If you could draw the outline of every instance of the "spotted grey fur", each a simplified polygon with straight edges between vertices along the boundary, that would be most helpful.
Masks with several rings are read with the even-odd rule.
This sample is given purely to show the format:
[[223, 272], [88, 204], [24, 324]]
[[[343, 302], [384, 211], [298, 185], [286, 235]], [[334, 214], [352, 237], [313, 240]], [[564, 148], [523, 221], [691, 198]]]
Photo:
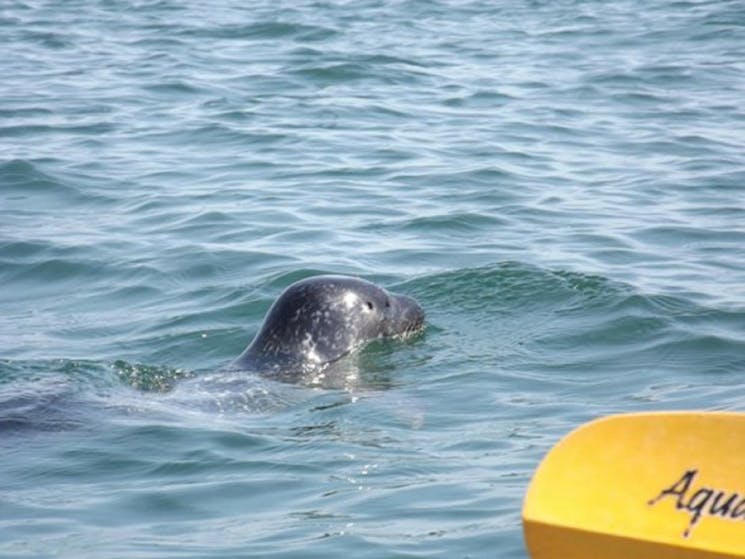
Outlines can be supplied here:
[[424, 324], [424, 311], [412, 297], [392, 293], [368, 281], [348, 276], [317, 276], [301, 280], [289, 286], [272, 305], [259, 332], [251, 343], [233, 364], [233, 368], [254, 370], [264, 374], [291, 379], [305, 374], [318, 372], [374, 339], [407, 336], [421, 330]]

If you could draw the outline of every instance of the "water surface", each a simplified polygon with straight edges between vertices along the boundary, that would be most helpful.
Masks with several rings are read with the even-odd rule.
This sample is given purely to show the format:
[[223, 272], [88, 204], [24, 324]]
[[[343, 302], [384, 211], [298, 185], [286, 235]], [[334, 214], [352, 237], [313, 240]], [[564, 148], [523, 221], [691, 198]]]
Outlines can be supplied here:
[[[744, 410], [745, 402], [745, 9], [739, 1], [508, 1], [220, 2], [84, 0], [62, 2], [9, 0], [0, 11], [0, 350], [0, 552], [3, 557], [227, 558], [232, 557], [526, 557], [519, 522], [522, 497], [536, 464], [561, 435], [580, 423], [612, 412], [672, 409]], [[218, 372], [248, 344], [272, 300], [292, 281], [318, 273], [354, 274], [415, 297], [428, 312], [427, 332], [409, 343], [375, 343], [356, 358], [356, 381], [345, 389], [294, 385]]]

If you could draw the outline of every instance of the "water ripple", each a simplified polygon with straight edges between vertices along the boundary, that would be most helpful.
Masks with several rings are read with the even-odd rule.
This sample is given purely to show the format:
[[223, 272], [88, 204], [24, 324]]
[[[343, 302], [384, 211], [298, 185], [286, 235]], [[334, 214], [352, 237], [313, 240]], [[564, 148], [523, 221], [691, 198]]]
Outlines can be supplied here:
[[[153, 557], [460, 556], [523, 557], [519, 512], [525, 487], [542, 454], [563, 434], [584, 420], [618, 411], [674, 409], [742, 409], [745, 342], [745, 164], [742, 156], [745, 37], [742, 2], [666, 0], [654, 3], [417, 1], [199, 3], [190, 0], [6, 1], [1, 11], [0, 172], [0, 476], [3, 480], [0, 555]], [[358, 356], [359, 381], [343, 390], [315, 389], [219, 373], [248, 344], [272, 302], [289, 283], [316, 273], [352, 273], [415, 296], [427, 311], [427, 331], [409, 344], [373, 344]]]

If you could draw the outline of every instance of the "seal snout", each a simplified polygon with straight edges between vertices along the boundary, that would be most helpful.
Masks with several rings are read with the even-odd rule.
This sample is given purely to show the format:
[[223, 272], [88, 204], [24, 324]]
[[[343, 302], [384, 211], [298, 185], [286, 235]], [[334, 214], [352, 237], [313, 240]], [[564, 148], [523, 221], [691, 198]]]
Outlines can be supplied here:
[[394, 300], [394, 315], [391, 322], [391, 335], [405, 337], [413, 334], [423, 329], [425, 317], [424, 311], [417, 301], [411, 297], [397, 294], [391, 296]]

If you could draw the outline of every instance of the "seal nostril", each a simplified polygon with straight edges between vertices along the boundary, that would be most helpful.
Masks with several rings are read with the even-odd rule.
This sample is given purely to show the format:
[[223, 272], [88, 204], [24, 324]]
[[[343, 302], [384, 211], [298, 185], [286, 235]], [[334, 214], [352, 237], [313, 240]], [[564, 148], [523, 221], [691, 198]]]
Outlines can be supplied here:
[[367, 301], [367, 306], [369, 310], [373, 310], [374, 308], [373, 302]]

